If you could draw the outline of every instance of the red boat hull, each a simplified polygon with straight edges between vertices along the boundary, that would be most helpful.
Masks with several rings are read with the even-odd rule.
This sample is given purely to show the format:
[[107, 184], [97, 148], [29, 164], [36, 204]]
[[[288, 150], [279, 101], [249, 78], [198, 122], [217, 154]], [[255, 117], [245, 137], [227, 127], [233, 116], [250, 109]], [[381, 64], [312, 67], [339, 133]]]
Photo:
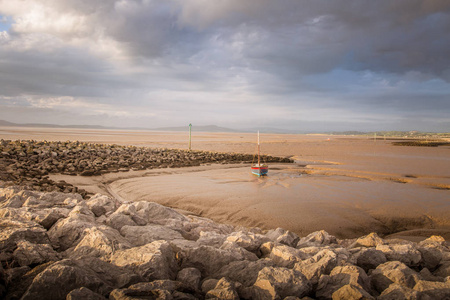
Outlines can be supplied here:
[[251, 169], [251, 171], [254, 175], [261, 176], [267, 175], [268, 171], [268, 166], [259, 166], [261, 167], [256, 166], [252, 166]]

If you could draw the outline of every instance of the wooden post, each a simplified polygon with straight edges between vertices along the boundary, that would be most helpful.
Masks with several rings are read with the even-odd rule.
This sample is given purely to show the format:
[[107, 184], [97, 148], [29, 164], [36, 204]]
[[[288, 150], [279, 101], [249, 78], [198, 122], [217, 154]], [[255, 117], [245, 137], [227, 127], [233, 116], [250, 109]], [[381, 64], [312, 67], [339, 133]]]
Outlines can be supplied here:
[[189, 151], [191, 151], [191, 130], [192, 124], [189, 124]]

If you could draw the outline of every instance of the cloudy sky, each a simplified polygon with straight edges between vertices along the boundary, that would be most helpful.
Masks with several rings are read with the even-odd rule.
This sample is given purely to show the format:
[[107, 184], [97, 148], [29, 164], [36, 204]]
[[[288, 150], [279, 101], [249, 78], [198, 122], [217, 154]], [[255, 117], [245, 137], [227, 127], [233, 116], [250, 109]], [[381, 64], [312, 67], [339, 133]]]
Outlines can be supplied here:
[[307, 0], [25, 0], [0, 0], [0, 119], [20, 123], [42, 123], [153, 127], [213, 124], [233, 128], [275, 127], [301, 131], [364, 130], [403, 130], [450, 131], [450, 1], [446, 0]]

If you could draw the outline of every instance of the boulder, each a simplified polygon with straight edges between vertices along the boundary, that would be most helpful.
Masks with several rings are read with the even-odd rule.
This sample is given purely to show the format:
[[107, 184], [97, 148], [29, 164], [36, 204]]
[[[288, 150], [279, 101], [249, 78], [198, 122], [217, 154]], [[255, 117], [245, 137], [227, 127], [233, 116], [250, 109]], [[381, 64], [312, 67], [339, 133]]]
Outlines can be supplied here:
[[254, 284], [258, 276], [259, 271], [266, 267], [271, 267], [275, 264], [269, 259], [259, 259], [261, 260], [253, 261], [244, 260], [240, 261], [234, 261], [224, 266], [215, 274], [215, 278], [220, 278], [224, 277], [235, 282], [239, 282], [244, 286], [248, 287]]
[[177, 281], [181, 282], [193, 290], [198, 290], [199, 288], [201, 277], [201, 273], [198, 269], [194, 268], [185, 268], [181, 270], [180, 270], [177, 275]]
[[292, 268], [295, 263], [299, 262], [304, 259], [306, 259], [309, 257], [303, 251], [284, 245], [279, 245], [273, 247], [271, 252], [269, 256], [277, 266], [281, 267], [285, 267]]
[[403, 263], [398, 261], [389, 261], [385, 263], [380, 265], [376, 269], [372, 271], [371, 276], [370, 276], [373, 287], [380, 293], [387, 289], [391, 284], [395, 283], [412, 289], [419, 279], [418, 273], [411, 269]]
[[413, 288], [415, 290], [419, 292], [423, 300], [424, 296], [428, 296], [431, 299], [450, 299], [450, 281], [442, 282], [437, 282], [422, 280], [418, 280], [416, 284]]
[[26, 291], [33, 281], [35, 277], [49, 266], [55, 262], [49, 262], [37, 266], [32, 269], [30, 267], [26, 266], [18, 268], [14, 268], [6, 270], [5, 273], [6, 280], [7, 292], [5, 299], [20, 299]]
[[37, 275], [34, 279], [21, 299], [25, 300], [44, 299], [65, 299], [68, 293], [75, 289], [82, 287], [86, 287], [93, 291], [102, 295], [108, 295], [113, 288], [107, 284], [90, 272], [74, 265], [66, 265], [64, 260], [53, 264]]
[[297, 248], [309, 247], [310, 246], [319, 245], [323, 246], [325, 245], [336, 244], [337, 240], [335, 236], [331, 235], [325, 231], [324, 230], [320, 230], [312, 233], [305, 237], [300, 239], [298, 243]]
[[357, 239], [350, 247], [350, 248], [361, 247], [376, 247], [379, 245], [383, 245], [385, 244], [384, 240], [379, 237], [376, 233], [371, 233], [367, 235]]
[[168, 280], [168, 284], [162, 283], [159, 281], [155, 282], [143, 282], [132, 285], [130, 287], [123, 289], [116, 289], [112, 291], [109, 295], [109, 300], [122, 300], [143, 299], [147, 299], [170, 300], [174, 299], [172, 296], [171, 291], [164, 288], [175, 288], [176, 284]]
[[269, 240], [286, 245], [292, 247], [296, 247], [297, 244], [300, 239], [295, 233], [288, 231], [290, 230], [285, 230], [281, 228], [278, 228], [274, 230], [269, 230], [266, 234], [266, 236]]
[[302, 273], [314, 285], [318, 283], [319, 279], [323, 274], [328, 275], [333, 269], [337, 264], [337, 256], [332, 250], [324, 249], [312, 257], [302, 261], [300, 261], [294, 265], [294, 269]]
[[2, 201], [2, 203], [0, 203], [0, 208], [21, 208], [25, 201], [25, 199], [17, 195], [13, 195], [13, 196], [9, 198], [6, 200]]
[[444, 277], [444, 278], [450, 276], [450, 261], [444, 261], [433, 273], [433, 275], [437, 276]]
[[174, 279], [178, 270], [178, 266], [175, 258], [175, 254], [169, 243], [165, 241], [157, 241], [138, 247], [134, 247], [129, 249], [116, 251], [111, 257], [110, 262], [120, 267], [123, 267], [132, 271], [148, 280], [167, 279]]
[[232, 242], [245, 249], [249, 251], [254, 252], [258, 250], [262, 243], [268, 241], [268, 238], [262, 235], [249, 232], [243, 233], [245, 232], [240, 231], [238, 232], [234, 232], [227, 237], [226, 240], [230, 242]]
[[422, 260], [421, 265], [426, 268], [433, 270], [439, 265], [443, 257], [440, 247], [435, 247], [432, 245], [427, 245], [423, 246], [419, 246], [418, 249], [421, 254]]
[[422, 253], [416, 249], [412, 244], [404, 244], [400, 245], [396, 244], [397, 245], [380, 245], [376, 246], [376, 250], [382, 251], [385, 255], [388, 261], [399, 261], [409, 266], [418, 266], [422, 259]]
[[127, 225], [130, 226], [137, 226], [138, 224], [134, 221], [130, 215], [125, 214], [116, 211], [106, 218], [108, 219], [105, 220], [105, 224], [119, 231], [123, 228], [122, 227]]
[[17, 249], [13, 253], [14, 260], [21, 266], [38, 265], [46, 262], [59, 260], [59, 256], [49, 244], [35, 244], [25, 240], [17, 242]]
[[233, 283], [228, 281], [226, 278], [221, 278], [217, 283], [215, 287], [207, 292], [205, 296], [205, 299], [221, 299], [234, 300], [238, 300], [240, 299], [238, 294]]
[[81, 220], [76, 216], [72, 216], [64, 219], [60, 219], [57, 223], [52, 226], [48, 232], [51, 243], [54, 248], [63, 251], [76, 246], [82, 239], [84, 237], [85, 229], [97, 226], [94, 222], [90, 221]]
[[262, 299], [282, 299], [289, 296], [295, 296], [300, 298], [307, 295], [311, 291], [312, 287], [311, 283], [306, 278], [303, 274], [295, 270], [277, 267], [264, 267], [258, 274], [255, 284], [253, 285], [254, 289], [255, 298]]
[[81, 240], [72, 251], [68, 251], [67, 255], [72, 258], [76, 258], [88, 256], [99, 257], [107, 256], [108, 257], [117, 251], [132, 248], [133, 246], [128, 240], [121, 236], [118, 231], [110, 227], [101, 225], [102, 226], [86, 228], [82, 234], [83, 238]]
[[94, 292], [87, 288], [83, 287], [73, 290], [66, 296], [66, 300], [106, 300], [106, 298], [99, 294]]
[[383, 291], [377, 299], [382, 300], [419, 300], [419, 293], [416, 291], [410, 288], [394, 283], [388, 287], [388, 288]]
[[50, 242], [45, 229], [41, 226], [33, 222], [23, 220], [21, 221], [15, 220], [8, 218], [2, 218], [0, 221], [0, 252], [12, 252], [16, 249], [18, 241], [27, 241], [31, 243], [38, 244], [49, 244]]
[[132, 203], [136, 210], [136, 214], [145, 220], [149, 223], [153, 223], [156, 221], [164, 221], [172, 219], [183, 221], [190, 221], [187, 217], [179, 213], [173, 209], [159, 204], [154, 202], [142, 201]]
[[218, 248], [224, 243], [227, 238], [226, 234], [222, 234], [212, 231], [206, 231], [208, 232], [201, 231], [199, 235], [199, 237], [196, 242], [199, 245], [212, 246]]
[[254, 261], [258, 260], [258, 257], [253, 253], [243, 248], [232, 242], [226, 241], [220, 246], [219, 250], [220, 249], [225, 250], [232, 252], [238, 253], [246, 260]]
[[324, 275], [320, 277], [317, 287], [316, 292], [316, 297], [319, 299], [328, 299], [332, 298], [333, 293], [341, 288], [346, 285], [350, 285], [357, 286], [367, 291], [371, 291], [370, 280], [364, 270], [356, 266], [350, 265], [344, 266], [338, 266], [333, 269], [330, 273], [330, 275]]
[[50, 209], [50, 211], [45, 211], [45, 213], [36, 217], [35, 220], [37, 222], [47, 230], [49, 230], [59, 219], [68, 217], [69, 211], [59, 208], [52, 208], [54, 209]]
[[366, 291], [358, 285], [357, 285], [348, 284], [343, 286], [337, 290], [332, 294], [332, 298], [333, 300], [346, 299], [363, 300], [376, 299], [373, 297]]
[[363, 269], [367, 272], [371, 269], [375, 269], [378, 265], [385, 263], [387, 261], [386, 256], [382, 251], [374, 249], [375, 248], [364, 248], [362, 249], [357, 257], [357, 265]]
[[169, 241], [177, 239], [183, 239], [183, 237], [180, 233], [176, 231], [161, 225], [150, 224], [145, 226], [131, 226], [125, 225], [120, 229], [120, 233], [129, 241], [135, 246], [141, 246], [152, 242], [158, 240], [164, 240]]
[[105, 195], [100, 194], [96, 194], [90, 198], [86, 203], [90, 210], [94, 213], [96, 217], [98, 217], [106, 213], [109, 213], [115, 211], [117, 207], [116, 206], [116, 200], [112, 198]]

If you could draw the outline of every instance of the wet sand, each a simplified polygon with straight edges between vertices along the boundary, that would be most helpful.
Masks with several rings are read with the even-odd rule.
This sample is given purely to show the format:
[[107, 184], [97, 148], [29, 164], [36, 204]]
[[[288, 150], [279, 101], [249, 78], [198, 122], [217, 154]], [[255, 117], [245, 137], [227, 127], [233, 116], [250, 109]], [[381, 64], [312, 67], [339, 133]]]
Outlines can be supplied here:
[[[392, 146], [389, 140], [373, 140], [366, 137], [264, 134], [262, 148], [264, 154], [279, 156], [290, 156], [296, 160], [295, 164], [270, 165], [269, 176], [262, 178], [255, 177], [249, 173], [249, 165], [216, 165], [190, 168], [155, 170], [108, 174], [92, 177], [51, 175], [53, 179], [62, 179], [91, 191], [106, 191], [130, 201], [143, 200], [153, 201], [207, 217], [219, 222], [266, 228], [283, 227], [303, 236], [313, 231], [323, 229], [339, 237], [354, 237], [374, 231], [384, 234], [413, 238], [438, 234], [450, 239], [450, 147], [412, 147]], [[31, 129], [3, 127], [0, 131], [0, 139], [70, 140], [154, 147], [187, 148], [187, 133], [130, 131], [62, 129]], [[255, 149], [255, 135], [246, 133], [199, 133], [193, 132], [193, 149], [224, 152], [253, 153]]]

